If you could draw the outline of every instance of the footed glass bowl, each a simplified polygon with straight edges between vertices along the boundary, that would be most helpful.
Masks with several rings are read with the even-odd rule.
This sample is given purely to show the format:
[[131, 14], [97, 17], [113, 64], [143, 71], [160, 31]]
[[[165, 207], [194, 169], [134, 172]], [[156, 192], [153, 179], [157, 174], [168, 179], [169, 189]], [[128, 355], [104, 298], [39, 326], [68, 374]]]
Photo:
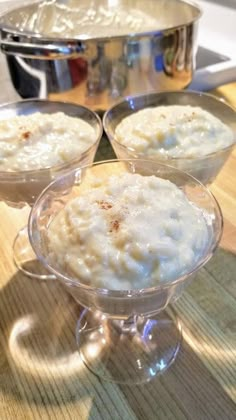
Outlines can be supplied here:
[[[5, 202], [11, 207], [21, 208], [27, 205], [31, 207], [42, 190], [54, 179], [71, 169], [76, 168], [80, 165], [92, 164], [103, 131], [101, 121], [97, 114], [85, 107], [78, 105], [65, 102], [56, 102], [44, 100], [31, 99], [33, 100], [25, 100], [0, 106], [0, 120], [6, 120], [15, 116], [28, 115], [33, 114], [37, 112], [50, 114], [60, 112], [72, 117], [78, 117], [91, 125], [94, 129], [96, 134], [94, 143], [86, 148], [88, 149], [64, 163], [60, 165], [32, 170], [12, 171], [0, 171], [0, 200]], [[19, 269], [29, 276], [41, 279], [48, 279], [48, 274], [39, 274], [36, 266], [36, 273], [33, 267], [35, 258], [34, 254], [28, 240], [28, 233], [27, 228], [23, 228], [17, 235], [13, 245], [13, 251], [14, 261], [18, 269]]]
[[[212, 183], [226, 161], [235, 145], [236, 139], [236, 113], [234, 109], [221, 100], [212, 95], [191, 91], [175, 91], [165, 92], [163, 91], [126, 98], [112, 107], [104, 114], [103, 121], [103, 126], [118, 159], [138, 158], [155, 160], [161, 163], [167, 164], [189, 173], [193, 176], [201, 181], [205, 185]], [[117, 126], [124, 118], [145, 108], [161, 106], [171, 106], [178, 105], [184, 106], [189, 105], [195, 107], [199, 107], [207, 111], [219, 119], [232, 130], [233, 136], [233, 143], [213, 153], [197, 157], [166, 157], [155, 154], [147, 156], [143, 153], [138, 152], [131, 147], [127, 147], [119, 142], [116, 137], [115, 131]], [[199, 134], [199, 143], [202, 137]]]
[[[47, 269], [60, 281], [75, 300], [85, 308], [80, 317], [76, 334], [80, 353], [86, 365], [95, 373], [103, 378], [121, 383], [140, 383], [148, 381], [161, 372], [168, 368], [175, 358], [179, 349], [181, 338], [181, 328], [179, 322], [175, 319], [174, 312], [169, 304], [174, 302], [180, 295], [184, 289], [195, 276], [197, 272], [212, 256], [220, 240], [222, 231], [222, 217], [220, 209], [214, 197], [204, 186], [191, 176], [174, 168], [153, 161], [131, 160], [120, 161], [114, 160], [102, 162], [89, 166], [71, 171], [51, 183], [42, 193], [33, 206], [29, 220], [29, 237], [33, 248], [37, 256]], [[147, 176], [151, 175], [170, 180], [183, 190], [190, 201], [208, 214], [209, 236], [207, 245], [193, 266], [182, 277], [177, 277], [172, 281], [157, 282], [156, 287], [128, 290], [111, 290], [93, 287], [93, 278], [90, 285], [82, 283], [80, 278], [70, 276], [51, 260], [48, 245], [49, 241], [48, 234], [50, 223], [69, 201], [77, 196], [88, 187], [92, 176], [99, 177], [103, 183], [110, 174], [129, 173], [137, 173]], [[64, 250], [69, 255], [70, 249]]]

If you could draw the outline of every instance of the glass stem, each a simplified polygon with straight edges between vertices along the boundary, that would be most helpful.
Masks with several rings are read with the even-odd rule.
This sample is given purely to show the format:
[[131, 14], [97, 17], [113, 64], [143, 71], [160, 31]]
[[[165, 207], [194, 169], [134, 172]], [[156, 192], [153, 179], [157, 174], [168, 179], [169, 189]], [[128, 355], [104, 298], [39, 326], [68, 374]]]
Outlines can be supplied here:
[[140, 317], [137, 315], [131, 315], [130, 317], [124, 320], [113, 320], [111, 321], [116, 327], [122, 334], [128, 334], [133, 335], [137, 334], [138, 330], [137, 325], [138, 327], [138, 322]]

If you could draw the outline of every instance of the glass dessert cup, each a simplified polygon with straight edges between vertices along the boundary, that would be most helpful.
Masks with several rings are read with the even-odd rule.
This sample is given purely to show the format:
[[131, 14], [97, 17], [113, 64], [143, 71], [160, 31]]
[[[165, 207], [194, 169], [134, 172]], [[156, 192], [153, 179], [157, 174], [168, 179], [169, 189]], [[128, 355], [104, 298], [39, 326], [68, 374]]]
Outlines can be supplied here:
[[[222, 100], [217, 98], [213, 95], [191, 91], [163, 91], [126, 98], [112, 107], [104, 114], [103, 121], [103, 126], [118, 159], [127, 159], [131, 158], [140, 159], [149, 159], [159, 161], [161, 163], [170, 165], [190, 174], [199, 180], [205, 185], [211, 184], [214, 180], [225, 163], [235, 145], [236, 139], [236, 114], [234, 109]], [[122, 119], [144, 108], [160, 106], [177, 105], [199, 107], [207, 111], [219, 119], [233, 131], [233, 144], [215, 152], [204, 156], [189, 158], [185, 157], [179, 158], [175, 158], [169, 157], [165, 159], [156, 154], [152, 156], [146, 156], [136, 151], [131, 147], [127, 147], [119, 142], [116, 138], [115, 129]]]
[[[0, 171], [0, 201], [3, 201], [10, 206], [21, 209], [26, 206], [31, 207], [40, 193], [50, 182], [68, 171], [81, 165], [92, 164], [103, 131], [102, 124], [97, 114], [85, 107], [69, 103], [46, 101], [48, 100], [26, 100], [7, 104], [0, 107], [0, 119], [7, 119], [19, 115], [29, 115], [37, 112], [50, 114], [57, 112], [62, 112], [71, 117], [79, 117], [88, 123], [94, 128], [96, 135], [96, 140], [87, 150], [65, 163], [47, 168], [23, 171]], [[54, 278], [54, 276], [45, 271], [43, 266], [37, 264], [36, 257], [29, 242], [27, 225], [19, 231], [13, 243], [13, 259], [18, 269], [28, 276], [44, 280]]]
[[[213, 195], [199, 182], [189, 175], [172, 167], [151, 161], [133, 160], [115, 160], [101, 162], [69, 172], [51, 183], [41, 194], [32, 208], [29, 220], [29, 237], [33, 248], [37, 256], [47, 269], [57, 278], [76, 301], [84, 307], [78, 323], [76, 334], [80, 355], [88, 368], [100, 377], [114, 382], [130, 384], [147, 382], [160, 373], [167, 369], [175, 359], [179, 349], [181, 340], [181, 326], [169, 304], [174, 302], [181, 294], [184, 289], [193, 279], [200, 268], [211, 258], [219, 243], [222, 231], [222, 217], [220, 209]], [[160, 282], [154, 287], [129, 290], [110, 290], [93, 287], [91, 278], [91, 285], [86, 285], [77, 278], [71, 276], [50, 259], [48, 246], [49, 240], [48, 234], [50, 223], [69, 201], [79, 195], [81, 191], [89, 187], [90, 176], [99, 177], [102, 182], [112, 174], [124, 173], [138, 173], [146, 176], [154, 175], [171, 181], [184, 191], [190, 201], [208, 213], [208, 219], [210, 224], [209, 239], [207, 246], [195, 264], [184, 275], [169, 282]]]

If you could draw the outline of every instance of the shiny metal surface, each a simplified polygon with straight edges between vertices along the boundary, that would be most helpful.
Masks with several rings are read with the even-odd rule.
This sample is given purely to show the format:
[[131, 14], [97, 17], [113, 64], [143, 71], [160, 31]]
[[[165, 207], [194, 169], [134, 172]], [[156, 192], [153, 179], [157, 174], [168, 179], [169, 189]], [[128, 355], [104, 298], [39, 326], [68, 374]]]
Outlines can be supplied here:
[[[167, 24], [149, 31], [103, 37], [94, 37], [86, 39], [60, 37], [54, 38], [44, 34], [33, 33], [27, 27], [22, 30], [19, 22], [27, 15], [37, 12], [38, 3], [10, 12], [2, 17], [0, 21], [1, 39], [1, 49], [5, 53], [12, 82], [15, 88], [22, 98], [48, 98], [54, 100], [67, 100], [83, 104], [97, 110], [105, 110], [118, 100], [125, 96], [161, 90], [176, 90], [183, 89], [191, 82], [195, 65], [195, 59], [197, 47], [197, 28], [201, 12], [197, 6], [180, 0], [169, 0], [163, 8], [163, 0], [157, 0], [141, 1], [137, 0], [132, 2], [132, 6], [143, 10], [147, 9], [158, 20], [158, 11], [166, 14]], [[117, 4], [128, 7], [130, 1], [118, 0]], [[109, 5], [109, 0], [101, 0], [95, 5]]]

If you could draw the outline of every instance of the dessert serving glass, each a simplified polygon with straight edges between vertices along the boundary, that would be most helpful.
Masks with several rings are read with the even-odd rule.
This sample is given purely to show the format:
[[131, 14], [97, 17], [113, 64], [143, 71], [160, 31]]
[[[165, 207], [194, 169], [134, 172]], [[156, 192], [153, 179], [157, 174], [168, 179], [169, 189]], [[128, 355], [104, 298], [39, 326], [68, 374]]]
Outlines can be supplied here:
[[[191, 91], [170, 91], [168, 92], [159, 92], [130, 97], [126, 98], [109, 109], [105, 114], [103, 120], [104, 128], [118, 159], [136, 158], [156, 160], [175, 167], [189, 173], [199, 180], [205, 185], [212, 183], [229, 156], [236, 142], [236, 114], [234, 109], [222, 100], [208, 94]], [[156, 154], [147, 156], [143, 153], [138, 152], [131, 147], [126, 147], [117, 140], [115, 130], [119, 123], [126, 117], [143, 109], [152, 107], [165, 106], [171, 106], [173, 105], [199, 107], [216, 117], [232, 130], [232, 135], [233, 139], [232, 144], [218, 150], [209, 154], [193, 157], [172, 157], [161, 156]], [[199, 131], [199, 142], [201, 142], [201, 134]]]
[[[186, 286], [195, 276], [198, 270], [211, 258], [219, 243], [222, 231], [222, 217], [220, 209], [213, 195], [198, 181], [191, 176], [172, 167], [148, 160], [130, 160], [99, 161], [99, 163], [73, 170], [52, 182], [41, 194], [32, 208], [29, 220], [29, 236], [31, 244], [37, 256], [47, 269], [60, 281], [75, 300], [84, 307], [78, 322], [76, 334], [81, 357], [88, 368], [102, 378], [121, 383], [129, 384], [147, 382], [155, 376], [167, 369], [174, 360], [178, 352], [181, 340], [181, 326], [169, 304], [174, 302], [180, 295]], [[159, 281], [155, 287], [126, 290], [113, 290], [93, 287], [93, 277], [89, 285], [82, 282], [80, 278], [70, 275], [60, 267], [50, 255], [49, 248], [49, 230], [50, 224], [68, 202], [78, 196], [90, 186], [89, 181], [95, 177], [103, 184], [110, 175], [123, 173], [140, 174], [144, 176], [152, 175], [171, 181], [183, 191], [191, 203], [207, 213], [207, 224], [209, 228], [207, 235], [207, 245], [191, 267], [185, 274], [180, 277], [176, 276], [173, 281]], [[70, 248], [65, 251], [70, 256]], [[73, 225], [77, 226], [75, 218]]]
[[[23, 171], [0, 171], [0, 200], [5, 202], [12, 207], [21, 208], [27, 205], [32, 206], [40, 192], [54, 179], [67, 171], [80, 165], [92, 164], [102, 133], [102, 125], [100, 119], [97, 114], [85, 107], [71, 103], [55, 102], [44, 100], [34, 100], [28, 100], [11, 103], [0, 106], [0, 120], [6, 120], [14, 116], [29, 115], [37, 112], [49, 114], [61, 112], [71, 117], [78, 117], [91, 125], [94, 129], [96, 134], [94, 143], [88, 146], [87, 150], [62, 164], [50, 167], [39, 169]], [[47, 279], [49, 274], [39, 274], [37, 271], [39, 267], [36, 267], [35, 263], [31, 263], [35, 261], [35, 256], [28, 240], [28, 233], [27, 228], [23, 228], [19, 232], [13, 244], [13, 255], [16, 266], [27, 275], [42, 279]]]

